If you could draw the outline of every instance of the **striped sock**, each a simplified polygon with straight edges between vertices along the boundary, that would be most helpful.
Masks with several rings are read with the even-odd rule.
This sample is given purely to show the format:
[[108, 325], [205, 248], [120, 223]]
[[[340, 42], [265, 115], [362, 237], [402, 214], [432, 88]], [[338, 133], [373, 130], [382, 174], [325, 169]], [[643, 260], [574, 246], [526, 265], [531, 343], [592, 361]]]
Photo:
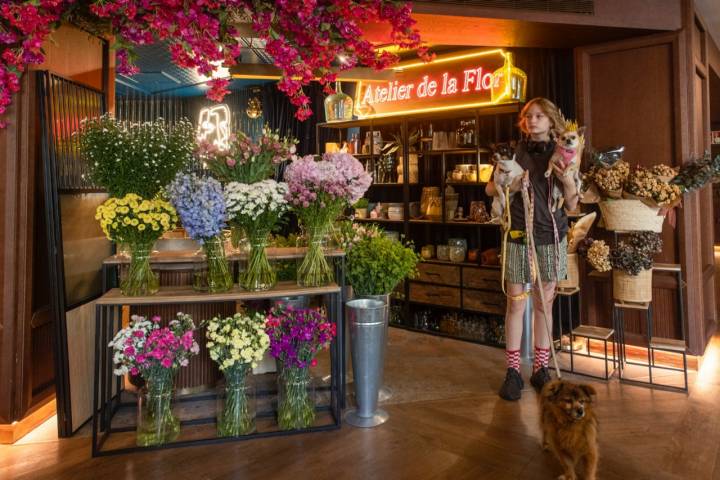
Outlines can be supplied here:
[[513, 368], [519, 372], [520, 368], [520, 350], [506, 350], [506, 360], [507, 368]]
[[542, 367], [548, 367], [549, 363], [549, 358], [550, 352], [549, 348], [542, 348], [535, 346], [534, 353], [534, 358], [533, 371], [535, 371]]

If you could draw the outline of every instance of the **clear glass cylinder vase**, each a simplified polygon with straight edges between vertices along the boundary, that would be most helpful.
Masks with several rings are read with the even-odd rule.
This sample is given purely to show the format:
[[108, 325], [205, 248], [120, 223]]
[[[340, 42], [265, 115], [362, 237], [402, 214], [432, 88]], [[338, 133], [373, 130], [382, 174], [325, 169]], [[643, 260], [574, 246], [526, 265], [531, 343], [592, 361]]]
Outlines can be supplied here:
[[328, 244], [328, 225], [319, 225], [321, 226], [306, 227], [307, 243], [307, 251], [303, 258], [298, 260], [297, 275], [297, 284], [304, 287], [315, 287], [324, 286], [332, 283], [335, 279], [333, 267], [324, 254]]
[[225, 255], [223, 239], [219, 236], [204, 240], [202, 247], [204, 259], [195, 263], [195, 272], [193, 285], [196, 290], [201, 291], [207, 291], [211, 293], [225, 292], [231, 289], [233, 285], [233, 279], [229, 264]]
[[218, 392], [217, 427], [218, 436], [238, 436], [250, 434], [255, 431], [256, 406], [255, 389], [249, 377], [250, 369], [249, 365], [244, 364], [224, 371], [225, 383]]
[[255, 232], [250, 235], [250, 250], [247, 257], [247, 262], [241, 270], [239, 278], [239, 283], [245, 290], [252, 291], [262, 291], [271, 289], [277, 283], [277, 276], [275, 271], [269, 261], [265, 250], [268, 242], [269, 231], [263, 231], [261, 232]]
[[130, 261], [129, 266], [124, 274], [120, 284], [120, 288], [123, 295], [130, 296], [139, 296], [152, 295], [158, 292], [159, 288], [159, 278], [157, 274], [152, 271], [150, 260], [150, 254], [154, 242], [139, 242], [129, 244], [130, 256]]
[[309, 368], [290, 367], [284, 366], [278, 374], [278, 403], [277, 414], [279, 427], [285, 430], [310, 428], [313, 424], [316, 416], [315, 409], [315, 391]]
[[173, 441], [178, 437], [180, 430], [180, 421], [173, 412], [174, 390], [174, 372], [170, 371], [161, 375], [147, 378], [145, 387], [140, 392], [138, 396], [138, 414], [136, 436], [137, 446], [152, 446], [161, 445]]

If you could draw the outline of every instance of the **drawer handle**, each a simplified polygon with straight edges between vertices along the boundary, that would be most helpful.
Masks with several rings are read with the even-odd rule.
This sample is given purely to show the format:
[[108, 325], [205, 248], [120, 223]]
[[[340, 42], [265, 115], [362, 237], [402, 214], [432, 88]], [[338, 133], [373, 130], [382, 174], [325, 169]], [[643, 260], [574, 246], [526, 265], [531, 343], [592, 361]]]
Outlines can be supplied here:
[[436, 272], [426, 272], [426, 274], [430, 276], [430, 275], [432, 276], [441, 277], [442, 275]]

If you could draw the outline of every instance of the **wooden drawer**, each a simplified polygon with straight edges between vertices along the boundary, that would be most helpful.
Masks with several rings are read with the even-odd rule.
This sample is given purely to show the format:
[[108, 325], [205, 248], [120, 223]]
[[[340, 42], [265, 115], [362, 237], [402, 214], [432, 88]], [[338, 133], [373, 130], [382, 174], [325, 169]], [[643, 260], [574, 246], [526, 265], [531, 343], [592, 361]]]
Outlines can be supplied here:
[[506, 298], [502, 293], [474, 290], [463, 290], [463, 308], [467, 310], [495, 314], [500, 315], [504, 315], [506, 310]]
[[410, 300], [412, 301], [449, 307], [460, 308], [460, 289], [451, 287], [423, 284], [411, 282], [410, 287]]
[[463, 287], [468, 288], [481, 289], [497, 291], [502, 291], [501, 282], [501, 271], [499, 270], [482, 268], [466, 267], [463, 270]]
[[422, 262], [418, 264], [419, 277], [415, 280], [426, 282], [436, 283], [445, 285], [460, 286], [460, 267], [449, 265], [442, 265]]

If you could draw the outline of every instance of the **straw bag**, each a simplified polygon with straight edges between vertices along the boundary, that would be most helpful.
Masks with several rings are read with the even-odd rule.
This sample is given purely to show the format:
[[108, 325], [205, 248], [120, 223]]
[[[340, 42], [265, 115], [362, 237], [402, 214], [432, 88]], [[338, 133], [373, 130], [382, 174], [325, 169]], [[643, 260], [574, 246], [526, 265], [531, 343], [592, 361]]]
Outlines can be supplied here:
[[630, 275], [621, 270], [613, 270], [613, 295], [615, 300], [630, 303], [643, 303], [652, 301], [652, 269], [642, 270], [637, 276]]
[[658, 215], [659, 207], [651, 207], [639, 200], [633, 199], [604, 200], [598, 204], [600, 208], [606, 229], [612, 231], [651, 231], [661, 233], [664, 220], [664, 216]]

